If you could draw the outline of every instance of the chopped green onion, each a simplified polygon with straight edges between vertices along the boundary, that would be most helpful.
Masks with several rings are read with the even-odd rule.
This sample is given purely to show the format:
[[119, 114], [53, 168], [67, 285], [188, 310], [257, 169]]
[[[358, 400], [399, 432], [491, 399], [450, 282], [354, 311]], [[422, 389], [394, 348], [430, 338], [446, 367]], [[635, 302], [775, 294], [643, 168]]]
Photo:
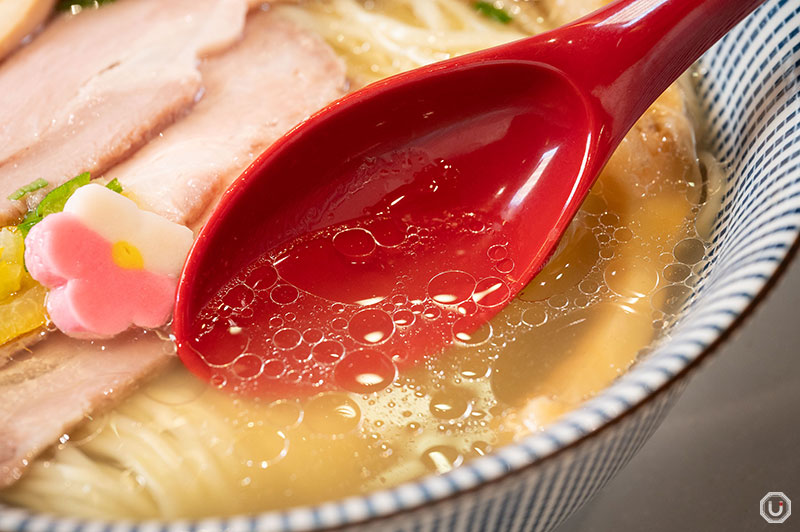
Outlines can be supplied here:
[[40, 178], [28, 184], [21, 187], [14, 192], [7, 198], [12, 201], [20, 200], [29, 193], [33, 192], [42, 188], [46, 187], [49, 183], [45, 180]]
[[113, 2], [115, 0], [58, 0], [57, 9], [61, 11], [71, 11], [76, 7], [81, 9], [86, 8], [97, 8], [104, 4]]
[[33, 226], [43, 220], [47, 215], [62, 211], [66, 202], [78, 188], [87, 184], [91, 181], [90, 173], [85, 172], [55, 188], [46, 195], [35, 209], [29, 210], [21, 223], [17, 226], [25, 237]]
[[120, 183], [117, 178], [113, 178], [106, 186], [106, 188], [118, 193], [122, 193], [123, 189], [121, 184]]
[[479, 1], [474, 4], [475, 9], [480, 13], [487, 17], [495, 20], [503, 24], [509, 24], [513, 19], [507, 12], [494, 6], [491, 2]]
[[89, 172], [85, 172], [57, 187], [47, 194], [38, 205], [36, 210], [39, 215], [43, 217], [53, 213], [62, 211], [66, 202], [78, 188], [87, 184], [92, 180]]
[[18, 224], [17, 227], [20, 231], [25, 238], [32, 227], [42, 220], [42, 218], [36, 215], [35, 210], [30, 210], [26, 215], [21, 223]]

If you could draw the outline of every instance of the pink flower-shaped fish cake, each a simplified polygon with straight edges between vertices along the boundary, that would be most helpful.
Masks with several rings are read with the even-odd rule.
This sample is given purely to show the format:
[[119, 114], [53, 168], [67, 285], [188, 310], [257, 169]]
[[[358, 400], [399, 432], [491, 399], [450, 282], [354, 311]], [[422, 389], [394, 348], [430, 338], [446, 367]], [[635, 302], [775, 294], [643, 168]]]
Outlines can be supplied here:
[[63, 212], [49, 215], [32, 229], [26, 239], [25, 261], [31, 275], [50, 290], [47, 300], [47, 310], [54, 324], [67, 335], [84, 338], [102, 338], [119, 334], [131, 326], [153, 328], [165, 324], [170, 318], [179, 273], [192, 242], [192, 234], [189, 229], [149, 212], [141, 210], [130, 200], [100, 185], [90, 184], [77, 190], [67, 202]]

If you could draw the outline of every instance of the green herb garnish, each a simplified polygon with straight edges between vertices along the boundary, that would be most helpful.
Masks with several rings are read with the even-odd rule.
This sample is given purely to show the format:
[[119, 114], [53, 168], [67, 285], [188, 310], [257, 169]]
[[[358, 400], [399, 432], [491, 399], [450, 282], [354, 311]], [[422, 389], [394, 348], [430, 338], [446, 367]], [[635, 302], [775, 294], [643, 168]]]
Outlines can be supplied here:
[[92, 180], [89, 172], [85, 172], [66, 182], [53, 190], [44, 197], [37, 207], [36, 211], [43, 217], [53, 213], [62, 211], [66, 202], [78, 188], [87, 184]]
[[491, 2], [479, 1], [474, 4], [475, 9], [480, 13], [487, 17], [495, 20], [503, 24], [509, 24], [513, 19], [507, 12], [494, 6]]
[[46, 180], [40, 178], [28, 184], [21, 187], [14, 192], [10, 195], [8, 197], [9, 200], [14, 201], [22, 199], [25, 196], [30, 193], [45, 187], [49, 184]]
[[106, 186], [106, 188], [118, 193], [122, 193], [123, 189], [120, 183], [117, 178], [113, 178]]
[[104, 4], [112, 3], [115, 0], [58, 0], [57, 9], [61, 11], [69, 11], [73, 10], [73, 5], [82, 8], [97, 8]]
[[27, 235], [31, 228], [41, 221], [48, 215], [62, 211], [66, 202], [78, 188], [87, 184], [91, 181], [90, 173], [85, 172], [55, 188], [45, 196], [36, 208], [29, 211], [18, 226], [24, 237]]

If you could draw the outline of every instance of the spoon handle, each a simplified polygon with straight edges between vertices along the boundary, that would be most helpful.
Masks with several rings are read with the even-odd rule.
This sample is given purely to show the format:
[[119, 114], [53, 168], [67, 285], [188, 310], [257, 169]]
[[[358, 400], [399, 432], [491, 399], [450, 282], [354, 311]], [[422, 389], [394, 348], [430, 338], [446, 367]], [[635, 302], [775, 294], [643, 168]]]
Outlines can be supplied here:
[[555, 31], [509, 45], [501, 53], [507, 59], [530, 59], [547, 63], [564, 72], [585, 94], [595, 98], [606, 116], [601, 118], [605, 126], [605, 141], [613, 148], [643, 112], [654, 102], [656, 98], [718, 40], [765, 0], [618, 0], [588, 16]]

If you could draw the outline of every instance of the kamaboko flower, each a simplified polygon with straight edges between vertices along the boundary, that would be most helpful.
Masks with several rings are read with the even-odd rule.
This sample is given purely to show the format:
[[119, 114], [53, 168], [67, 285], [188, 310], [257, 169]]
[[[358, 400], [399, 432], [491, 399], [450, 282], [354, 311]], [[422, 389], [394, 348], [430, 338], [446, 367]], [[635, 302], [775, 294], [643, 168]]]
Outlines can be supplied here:
[[101, 185], [89, 184], [78, 189], [67, 201], [62, 212], [49, 215], [32, 228], [25, 241], [25, 263], [31, 275], [50, 290], [46, 304], [50, 318], [56, 327], [70, 336], [81, 338], [102, 338], [114, 336], [133, 326], [155, 328], [167, 323], [171, 315], [179, 274], [193, 239], [191, 230], [150, 212], [139, 209], [133, 201]]

